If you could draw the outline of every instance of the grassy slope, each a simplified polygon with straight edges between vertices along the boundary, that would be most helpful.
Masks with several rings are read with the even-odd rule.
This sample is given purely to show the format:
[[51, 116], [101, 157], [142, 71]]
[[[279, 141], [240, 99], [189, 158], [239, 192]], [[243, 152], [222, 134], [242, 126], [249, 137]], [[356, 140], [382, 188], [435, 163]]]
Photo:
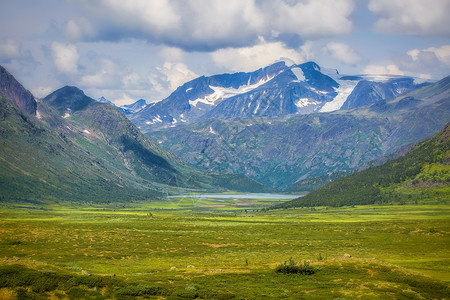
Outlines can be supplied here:
[[371, 168], [338, 180], [303, 197], [276, 206], [276, 208], [284, 208], [304, 206], [337, 206], [412, 201], [420, 201], [430, 198], [434, 201], [448, 201], [450, 197], [450, 123], [443, 130], [433, 137], [413, 147], [408, 153], [401, 157], [377, 167]]
[[[250, 191], [271, 190], [253, 180], [239, 174], [207, 174], [189, 167], [167, 151], [140, 133], [138, 129], [118, 110], [110, 105], [98, 103], [83, 94], [65, 93], [66, 101], [70, 101], [71, 109], [69, 117], [63, 119], [64, 105], [49, 106], [44, 102], [38, 102], [39, 117], [24, 112], [3, 94], [0, 94], [0, 197], [1, 201], [53, 202], [58, 201], [101, 202], [123, 202], [152, 199], [172, 193], [237, 190]], [[15, 87], [20, 90], [24, 88], [15, 81]], [[79, 107], [78, 102], [84, 104]]]
[[[174, 211], [149, 210], [140, 205], [121, 208], [114, 206], [82, 207], [47, 206], [44, 211], [33, 206], [0, 208], [0, 257], [6, 257], [0, 261], [0, 274], [0, 296], [11, 292], [47, 296], [56, 294], [89, 297], [111, 298], [114, 294], [119, 300], [128, 295], [158, 295], [170, 298], [247, 299], [265, 298], [316, 299], [365, 297], [371, 299], [426, 298], [446, 298], [449, 292], [448, 279], [449, 211], [446, 205], [365, 206], [355, 208], [303, 209], [263, 212], [249, 218], [244, 211], [234, 214], [211, 214]], [[317, 272], [310, 276], [280, 274], [274, 273], [275, 267], [292, 257], [296, 261], [309, 260]], [[84, 276], [82, 270], [88, 270], [93, 276]], [[111, 279], [112, 272], [118, 276]]]
[[2, 133], [0, 162], [1, 166], [0, 170], [1, 192], [2, 201], [15, 200], [40, 201], [57, 201], [61, 199], [76, 201], [104, 202], [125, 199], [144, 199], [158, 194], [155, 190], [137, 182], [133, 183], [135, 179], [125, 168], [121, 168], [116, 162], [103, 159], [91, 154], [87, 149], [81, 147], [76, 142], [82, 140], [86, 143], [91, 142], [82, 135], [76, 136], [69, 132], [57, 131], [41, 122], [33, 116], [21, 112], [2, 98], [0, 102], [3, 117], [0, 121], [0, 129]]

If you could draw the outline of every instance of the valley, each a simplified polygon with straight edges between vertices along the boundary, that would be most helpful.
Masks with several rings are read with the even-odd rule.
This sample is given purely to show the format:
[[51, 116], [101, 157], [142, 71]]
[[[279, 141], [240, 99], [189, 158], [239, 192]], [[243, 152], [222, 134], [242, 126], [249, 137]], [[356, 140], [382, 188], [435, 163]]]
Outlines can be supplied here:
[[[347, 299], [356, 297], [383, 298], [447, 298], [449, 291], [448, 255], [449, 233], [449, 206], [436, 204], [376, 205], [335, 208], [305, 208], [251, 212], [239, 209], [232, 212], [200, 212], [182, 202], [169, 206], [157, 206], [150, 203], [84, 206], [58, 205], [40, 206], [3, 204], [0, 210], [0, 252], [2, 256], [0, 267], [0, 293], [3, 299], [14, 299], [15, 295], [80, 298], [119, 299], [138, 297], [177, 299], [185, 298], [222, 299], [266, 298], [313, 299], [333, 297]], [[275, 273], [275, 268], [291, 259], [298, 263], [306, 260], [315, 271], [312, 275], [285, 274]], [[29, 281], [37, 275], [41, 280]]]
[[[134, 117], [155, 106], [121, 108], [94, 100], [75, 87], [66, 85], [41, 99], [36, 99], [6, 69], [0, 68], [0, 299], [127, 299], [142, 298], [165, 299], [312, 299], [361, 297], [370, 299], [409, 298], [441, 299], [448, 296], [450, 288], [448, 247], [450, 243], [449, 178], [449, 131], [449, 77], [435, 83], [417, 87], [395, 98], [382, 99], [378, 93], [387, 86], [373, 83], [363, 87], [378, 95], [365, 105], [352, 102], [352, 109], [323, 112], [338, 103], [325, 100], [306, 113], [252, 116], [243, 118], [201, 119], [184, 126], [156, 127], [145, 135], [132, 121]], [[248, 100], [246, 92], [254, 92], [270, 82], [268, 74], [260, 70], [260, 76], [250, 80], [254, 74], [239, 74], [253, 89], [246, 90], [230, 84], [227, 88], [213, 88], [213, 94], [225, 96], [234, 101]], [[314, 75], [309, 83], [300, 83], [327, 89], [318, 78], [333, 86], [336, 81], [319, 72], [319, 67], [312, 63], [302, 66]], [[300, 69], [291, 68], [283, 75], [300, 82]], [[336, 96], [332, 87], [322, 100]], [[214, 98], [207, 98], [195, 102], [199, 107]]]

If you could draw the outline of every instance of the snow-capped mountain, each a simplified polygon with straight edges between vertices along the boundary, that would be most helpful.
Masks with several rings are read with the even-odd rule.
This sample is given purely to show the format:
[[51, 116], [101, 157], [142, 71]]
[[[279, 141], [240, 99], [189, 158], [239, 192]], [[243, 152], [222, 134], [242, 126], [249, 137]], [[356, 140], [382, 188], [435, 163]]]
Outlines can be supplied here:
[[147, 106], [146, 100], [142, 99], [139, 100], [129, 105], [123, 105], [119, 107], [125, 114], [125, 115], [129, 115], [137, 113], [143, 109]]
[[140, 99], [135, 102], [131, 104], [119, 106], [116, 106], [114, 103], [102, 96], [103, 97], [98, 98], [97, 101], [103, 103], [107, 103], [112, 105], [116, 107], [121, 110], [124, 114], [129, 116], [130, 115], [137, 113], [147, 106], [146, 100], [142, 99]]
[[249, 92], [268, 82], [287, 69], [283, 61], [264, 68], [250, 73], [244, 73], [224, 74], [207, 77], [203, 76], [188, 82], [179, 87], [167, 98], [153, 105], [132, 116], [131, 120], [136, 124], [144, 131], [150, 131], [156, 128], [181, 124], [191, 123], [200, 120], [200, 118], [223, 101], [238, 95]]
[[102, 96], [103, 97], [98, 98], [97, 100], [98, 102], [111, 104], [115, 106], [114, 103]]
[[385, 99], [391, 99], [427, 84], [416, 84], [413, 78], [408, 78], [402, 77], [400, 78], [386, 78], [386, 81], [382, 82], [376, 81], [369, 81], [370, 77], [363, 80], [357, 79], [353, 81], [350, 77], [349, 81], [355, 82], [356, 80], [357, 83], [352, 92], [343, 104], [340, 109], [349, 109], [367, 105], [375, 103]]
[[342, 76], [337, 70], [323, 69], [314, 62], [308, 62], [303, 64], [288, 66], [283, 62], [279, 62], [265, 68], [249, 73], [224, 74], [207, 77], [203, 76], [186, 83], [181, 86], [165, 99], [143, 109], [139, 112], [128, 116], [144, 133], [166, 127], [173, 127], [210, 119], [240, 119], [260, 116], [269, 117], [276, 117], [295, 114], [308, 114], [318, 112], [329, 112], [341, 109], [347, 109], [361, 106], [392, 98], [421, 86], [415, 83], [413, 78], [376, 77], [363, 75], [355, 76]]

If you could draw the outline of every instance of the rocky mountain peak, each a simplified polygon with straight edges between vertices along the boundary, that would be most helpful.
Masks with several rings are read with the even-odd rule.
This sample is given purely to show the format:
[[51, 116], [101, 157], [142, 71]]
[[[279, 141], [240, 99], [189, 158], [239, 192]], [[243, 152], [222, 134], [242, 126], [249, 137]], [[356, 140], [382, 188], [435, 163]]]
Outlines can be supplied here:
[[95, 102], [95, 100], [85, 95], [83, 91], [76, 87], [72, 86], [66, 86], [59, 89], [44, 98], [43, 100], [58, 110], [62, 114], [76, 111], [81, 110], [87, 107], [91, 103]]
[[0, 65], [0, 93], [6, 96], [7, 99], [11, 99], [17, 107], [26, 112], [30, 114], [35, 115], [36, 114], [37, 104], [33, 95], [26, 89], [4, 68]]

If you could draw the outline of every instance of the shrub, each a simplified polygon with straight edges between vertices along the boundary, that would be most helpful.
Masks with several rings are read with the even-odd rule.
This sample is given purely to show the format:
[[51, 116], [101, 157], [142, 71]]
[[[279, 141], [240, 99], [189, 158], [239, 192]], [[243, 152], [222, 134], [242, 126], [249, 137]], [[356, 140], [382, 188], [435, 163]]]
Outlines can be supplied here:
[[288, 262], [285, 261], [284, 263], [276, 267], [275, 272], [277, 273], [290, 274], [311, 275], [315, 273], [316, 272], [315, 268], [310, 265], [309, 262], [304, 261], [303, 263], [299, 264], [297, 264], [291, 257]]
[[158, 295], [162, 293], [164, 291], [160, 288], [161, 287], [144, 285], [140, 284], [141, 285], [132, 285], [125, 287], [121, 287], [116, 290], [115, 294], [118, 296], [141, 296]]

